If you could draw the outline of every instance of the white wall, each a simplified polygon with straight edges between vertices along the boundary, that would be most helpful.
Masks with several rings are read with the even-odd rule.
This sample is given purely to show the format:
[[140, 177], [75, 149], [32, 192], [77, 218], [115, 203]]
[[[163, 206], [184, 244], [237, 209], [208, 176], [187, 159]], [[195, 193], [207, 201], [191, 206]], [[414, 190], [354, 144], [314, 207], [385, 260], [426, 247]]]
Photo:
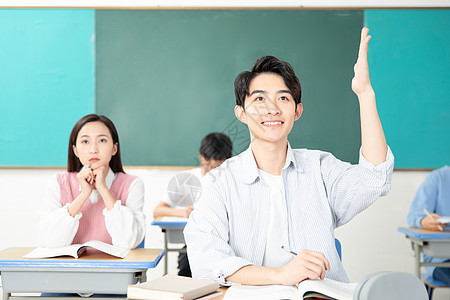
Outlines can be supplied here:
[[[406, 225], [406, 216], [413, 197], [418, 187], [424, 180], [428, 172], [400, 171], [395, 171], [393, 175], [391, 192], [385, 197], [381, 198], [372, 206], [354, 218], [351, 222], [336, 230], [336, 235], [340, 240], [343, 246], [343, 262], [351, 281], [358, 281], [366, 274], [381, 270], [393, 270], [414, 273], [414, 263], [410, 243], [397, 231], [397, 227]], [[46, 183], [50, 175], [59, 170], [7, 169], [0, 169], [0, 249], [23, 246], [36, 246], [36, 226], [38, 219], [38, 212], [41, 200], [44, 196]], [[152, 220], [152, 212], [154, 207], [165, 193], [165, 189], [168, 181], [177, 171], [171, 170], [155, 170], [133, 169], [127, 172], [140, 176], [145, 181], [146, 195], [146, 201], [144, 209], [148, 225]], [[158, 227], [147, 226], [146, 247], [157, 248], [163, 248], [163, 236]], [[169, 273], [176, 274], [176, 254], [172, 254], [169, 260]], [[154, 278], [162, 274], [163, 264], [161, 263], [155, 272], [150, 273], [148, 278]], [[438, 291], [434, 300], [440, 299], [438, 294], [448, 291]]]

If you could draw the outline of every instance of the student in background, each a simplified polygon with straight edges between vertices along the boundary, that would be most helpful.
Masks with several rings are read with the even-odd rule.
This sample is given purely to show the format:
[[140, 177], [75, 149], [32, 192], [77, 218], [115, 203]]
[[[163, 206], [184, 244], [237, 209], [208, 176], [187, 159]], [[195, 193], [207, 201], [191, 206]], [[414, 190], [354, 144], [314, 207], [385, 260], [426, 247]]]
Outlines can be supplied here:
[[139, 178], [125, 173], [122, 166], [118, 134], [114, 125], [107, 117], [94, 114], [84, 116], [78, 121], [73, 128], [69, 139], [67, 172], [59, 173], [51, 177], [47, 187], [47, 192], [41, 212], [41, 218], [38, 228], [38, 242], [41, 247], [61, 247], [73, 244], [78, 244], [93, 240], [99, 240], [119, 247], [131, 249], [139, 245], [145, 236], [145, 220], [143, 212], [144, 198], [144, 184]]
[[367, 59], [367, 50], [370, 37], [367, 28], [363, 28], [352, 88], [358, 97], [360, 108], [362, 143], [358, 166], [342, 162], [329, 153], [320, 151], [291, 148], [288, 139], [294, 123], [302, 115], [301, 90], [299, 81], [290, 65], [272, 56], [266, 56], [257, 60], [252, 70], [239, 74], [235, 81], [235, 91], [236, 99], [235, 116], [249, 128], [251, 143], [249, 149], [225, 162], [204, 179], [202, 195], [190, 217], [184, 232], [193, 277], [213, 279], [224, 285], [235, 283], [254, 285], [272, 284], [293, 285], [306, 279], [329, 278], [341, 281], [349, 281], [335, 247], [334, 229], [347, 223], [358, 213], [370, 206], [378, 197], [389, 192], [394, 159], [386, 143], [376, 107], [375, 94], [370, 83]]
[[[428, 175], [425, 180], [419, 188], [412, 202], [409, 213], [407, 217], [407, 221], [410, 226], [435, 231], [448, 231], [449, 229], [446, 223], [442, 223], [435, 221], [443, 216], [450, 217], [450, 167], [445, 166], [436, 170], [435, 170]], [[435, 278], [444, 282], [450, 287], [450, 268], [431, 267], [427, 267], [427, 269]], [[423, 254], [424, 262], [441, 262], [450, 261], [450, 260], [443, 258], [432, 258]], [[429, 215], [424, 211], [426, 210], [431, 214]]]
[[[199, 151], [200, 167], [188, 172], [197, 177], [201, 180], [211, 170], [221, 165], [224, 161], [232, 156], [232, 143], [229, 137], [223, 133], [215, 132], [207, 135], [203, 138]], [[167, 197], [158, 204], [154, 210], [153, 216], [156, 218], [167, 216], [183, 217], [188, 218], [193, 210], [194, 209], [193, 205], [189, 205], [186, 207], [180, 207], [179, 203], [175, 203], [171, 198]], [[178, 275], [183, 276], [191, 277], [191, 272], [186, 253], [180, 253], [178, 259], [178, 265], [179, 271]]]

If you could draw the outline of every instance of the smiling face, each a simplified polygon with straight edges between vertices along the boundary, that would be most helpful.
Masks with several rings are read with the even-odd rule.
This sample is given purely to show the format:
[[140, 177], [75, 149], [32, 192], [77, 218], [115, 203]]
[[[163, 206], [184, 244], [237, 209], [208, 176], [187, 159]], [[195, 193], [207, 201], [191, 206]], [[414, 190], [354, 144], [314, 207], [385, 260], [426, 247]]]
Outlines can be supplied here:
[[252, 142], [259, 140], [274, 143], [283, 142], [287, 141], [287, 137], [291, 131], [294, 123], [301, 115], [303, 108], [301, 103], [296, 105], [293, 97], [290, 91], [284, 82], [283, 78], [279, 75], [271, 73], [263, 73], [254, 78], [249, 85], [249, 94], [245, 99], [245, 109], [238, 105], [235, 108], [235, 114], [240, 121], [248, 125]]
[[99, 166], [104, 166], [108, 169], [111, 158], [117, 153], [117, 144], [114, 144], [109, 129], [103, 122], [97, 121], [87, 123], [82, 127], [77, 136], [76, 141], [76, 145], [73, 146], [73, 152], [79, 159], [82, 165], [84, 166], [88, 164]]

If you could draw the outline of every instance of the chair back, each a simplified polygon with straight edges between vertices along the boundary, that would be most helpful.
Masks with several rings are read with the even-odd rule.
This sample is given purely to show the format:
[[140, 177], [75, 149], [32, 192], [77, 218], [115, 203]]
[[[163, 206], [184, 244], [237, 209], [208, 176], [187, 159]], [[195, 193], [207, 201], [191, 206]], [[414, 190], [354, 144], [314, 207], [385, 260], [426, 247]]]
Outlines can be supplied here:
[[145, 241], [145, 237], [142, 241], [136, 248], [144, 248]]
[[335, 246], [340, 259], [342, 262], [342, 253], [341, 255], [342, 251], [341, 244], [339, 240], [335, 238]]

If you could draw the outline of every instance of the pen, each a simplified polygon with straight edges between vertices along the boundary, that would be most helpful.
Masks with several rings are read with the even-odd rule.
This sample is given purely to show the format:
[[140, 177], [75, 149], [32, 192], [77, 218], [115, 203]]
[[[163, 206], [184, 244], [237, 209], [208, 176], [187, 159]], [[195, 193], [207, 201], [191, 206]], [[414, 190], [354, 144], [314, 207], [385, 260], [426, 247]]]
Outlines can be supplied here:
[[297, 253], [294, 252], [290, 250], [286, 247], [285, 246], [281, 246], [282, 249], [288, 252], [293, 255], [297, 256]]
[[[436, 220], [424, 207], [423, 211], [434, 220], [436, 221]], [[440, 230], [443, 231], [443, 230], [442, 226], [438, 225], [437, 225]]]

